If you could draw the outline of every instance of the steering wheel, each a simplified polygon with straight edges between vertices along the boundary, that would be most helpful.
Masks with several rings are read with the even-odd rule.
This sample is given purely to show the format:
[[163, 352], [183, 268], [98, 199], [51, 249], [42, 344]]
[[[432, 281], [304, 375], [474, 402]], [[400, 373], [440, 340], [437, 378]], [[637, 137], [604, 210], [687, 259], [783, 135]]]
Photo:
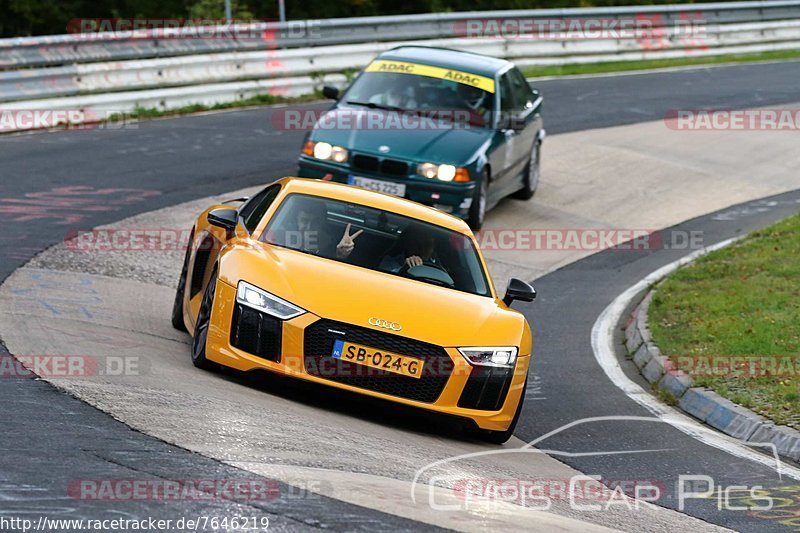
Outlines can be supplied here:
[[422, 265], [410, 266], [405, 262], [399, 271], [399, 275], [415, 279], [450, 288], [454, 286], [455, 282], [447, 271], [439, 265], [429, 261], [424, 261]]

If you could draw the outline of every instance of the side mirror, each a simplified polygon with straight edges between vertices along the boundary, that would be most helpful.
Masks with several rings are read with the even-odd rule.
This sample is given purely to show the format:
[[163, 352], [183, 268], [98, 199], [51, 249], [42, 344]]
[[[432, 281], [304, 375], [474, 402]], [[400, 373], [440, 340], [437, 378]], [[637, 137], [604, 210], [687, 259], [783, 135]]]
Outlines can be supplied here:
[[338, 100], [340, 95], [339, 93], [339, 89], [335, 87], [326, 85], [327, 86], [323, 86], [322, 93], [324, 97], [335, 100]]
[[212, 210], [208, 213], [207, 218], [209, 224], [225, 229], [227, 232], [231, 232], [235, 231], [238, 221], [238, 214], [237, 210], [228, 208], [220, 208]]
[[536, 297], [536, 290], [528, 283], [516, 278], [511, 278], [508, 283], [505, 296], [504, 295], [503, 302], [509, 307], [514, 300], [518, 300], [526, 302], [532, 302]]

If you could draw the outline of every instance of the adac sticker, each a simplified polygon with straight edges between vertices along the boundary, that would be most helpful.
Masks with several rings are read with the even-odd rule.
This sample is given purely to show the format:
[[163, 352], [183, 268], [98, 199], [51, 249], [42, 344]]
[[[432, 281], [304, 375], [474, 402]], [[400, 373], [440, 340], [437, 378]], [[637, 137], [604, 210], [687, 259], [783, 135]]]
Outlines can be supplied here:
[[479, 88], [490, 93], [495, 93], [495, 83], [493, 79], [478, 75], [461, 71], [413, 63], [396, 61], [382, 60], [376, 60], [369, 64], [365, 70], [367, 72], [389, 72], [424, 76], [453, 81], [463, 84]]

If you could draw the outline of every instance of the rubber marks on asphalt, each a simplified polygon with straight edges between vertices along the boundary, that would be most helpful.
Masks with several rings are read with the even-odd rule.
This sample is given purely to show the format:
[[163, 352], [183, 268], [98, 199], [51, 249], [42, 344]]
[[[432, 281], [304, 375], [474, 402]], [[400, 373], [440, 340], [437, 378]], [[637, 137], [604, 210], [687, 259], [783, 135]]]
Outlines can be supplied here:
[[132, 188], [96, 188], [80, 185], [53, 188], [45, 191], [28, 193], [18, 197], [0, 197], [0, 220], [11, 222], [30, 222], [45, 219], [60, 225], [80, 224], [94, 213], [116, 211], [124, 206], [142, 201], [148, 198], [160, 195], [160, 191]]

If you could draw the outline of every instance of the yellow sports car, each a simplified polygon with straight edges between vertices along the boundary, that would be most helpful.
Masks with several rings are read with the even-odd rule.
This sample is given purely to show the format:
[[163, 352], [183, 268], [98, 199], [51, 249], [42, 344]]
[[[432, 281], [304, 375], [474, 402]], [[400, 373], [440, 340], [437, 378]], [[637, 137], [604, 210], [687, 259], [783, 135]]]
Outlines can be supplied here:
[[192, 360], [196, 367], [211, 369], [220, 365], [243, 371], [261, 369], [465, 419], [478, 436], [490, 442], [501, 443], [510, 438], [521, 410], [530, 360], [532, 334], [523, 314], [508, 308], [513, 299], [531, 301], [536, 295], [531, 285], [512, 279], [502, 300], [497, 296], [472, 232], [463, 221], [434, 209], [404, 199], [343, 184], [286, 177], [270, 185], [235, 209], [228, 204], [215, 205], [196, 219], [180, 278], [172, 318], [174, 326], [192, 333]]

